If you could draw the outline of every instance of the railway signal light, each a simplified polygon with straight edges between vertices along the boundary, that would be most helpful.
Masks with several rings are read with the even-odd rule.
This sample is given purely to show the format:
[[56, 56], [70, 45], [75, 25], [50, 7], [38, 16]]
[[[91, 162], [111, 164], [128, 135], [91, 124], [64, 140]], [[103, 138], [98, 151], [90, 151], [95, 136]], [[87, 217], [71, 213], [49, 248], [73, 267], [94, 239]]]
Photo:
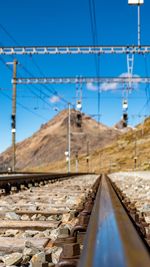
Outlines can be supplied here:
[[123, 127], [127, 127], [128, 123], [128, 114], [127, 113], [123, 113]]
[[15, 114], [12, 114], [11, 117], [12, 123], [11, 124], [12, 128], [12, 132], [16, 131], [16, 118]]
[[79, 113], [77, 113], [76, 118], [76, 126], [80, 128], [81, 128], [82, 124], [82, 115], [79, 111]]

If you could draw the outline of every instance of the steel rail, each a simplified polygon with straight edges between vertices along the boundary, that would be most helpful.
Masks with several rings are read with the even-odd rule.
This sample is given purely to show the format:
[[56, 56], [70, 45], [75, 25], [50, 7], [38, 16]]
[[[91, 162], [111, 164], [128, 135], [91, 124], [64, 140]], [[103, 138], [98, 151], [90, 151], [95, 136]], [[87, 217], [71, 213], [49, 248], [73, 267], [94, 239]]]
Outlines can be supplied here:
[[150, 45], [144, 45], [140, 46], [134, 45], [117, 45], [119, 46], [113, 45], [102, 45], [92, 46], [88, 45], [86, 46], [22, 46], [4, 47], [0, 47], [0, 55], [32, 55], [36, 54], [45, 55], [45, 54], [52, 55], [58, 55], [69, 54], [67, 55], [74, 54], [149, 54], [150, 52]]
[[135, 228], [128, 216], [119, 199], [117, 195], [111, 185], [109, 181], [103, 176], [100, 184], [95, 203], [88, 228], [87, 233], [78, 267], [135, 267], [139, 266], [146, 267], [150, 266], [150, 257], [147, 248]]

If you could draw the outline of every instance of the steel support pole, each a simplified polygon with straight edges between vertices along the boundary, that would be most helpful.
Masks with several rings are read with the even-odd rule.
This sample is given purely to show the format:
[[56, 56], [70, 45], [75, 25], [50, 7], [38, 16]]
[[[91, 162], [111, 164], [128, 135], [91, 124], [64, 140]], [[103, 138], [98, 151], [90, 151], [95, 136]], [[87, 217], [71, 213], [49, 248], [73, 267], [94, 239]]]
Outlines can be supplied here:
[[137, 133], [135, 130], [135, 137], [134, 150], [135, 155], [134, 156], [134, 171], [136, 171], [137, 167]]
[[12, 161], [12, 169], [13, 173], [15, 171], [16, 159], [16, 95], [17, 79], [16, 75], [17, 77], [17, 64], [18, 64], [17, 60], [14, 60], [13, 65], [13, 86], [12, 103], [12, 149], [13, 153], [12, 158], [13, 156]]
[[141, 30], [140, 17], [140, 5], [138, 5], [138, 46], [142, 45], [141, 44]]
[[76, 154], [76, 161], [75, 159], [76, 165], [75, 163], [76, 167], [76, 173], [78, 173], [78, 154]]
[[86, 171], [89, 173], [89, 141], [87, 141], [87, 158], [86, 156], [87, 169]]

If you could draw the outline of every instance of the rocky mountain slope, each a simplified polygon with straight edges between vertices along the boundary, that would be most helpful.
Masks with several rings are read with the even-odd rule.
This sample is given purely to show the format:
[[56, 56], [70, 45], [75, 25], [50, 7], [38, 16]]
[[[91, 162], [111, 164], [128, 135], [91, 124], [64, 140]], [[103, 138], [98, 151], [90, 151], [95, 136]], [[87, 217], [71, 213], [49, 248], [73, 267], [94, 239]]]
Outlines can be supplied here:
[[[27, 169], [40, 168], [48, 165], [52, 165], [56, 162], [61, 161], [66, 158], [64, 154], [67, 149], [67, 143], [68, 121], [68, 111], [64, 110], [46, 124], [42, 125], [40, 129], [34, 134], [32, 136], [17, 144], [16, 155], [16, 169]], [[89, 116], [82, 114], [82, 122], [81, 127], [77, 127], [77, 113], [75, 110], [71, 110], [71, 154], [74, 158], [77, 151], [79, 155], [87, 153], [87, 145], [89, 142], [89, 149], [90, 153], [95, 150], [103, 147], [117, 139], [120, 134], [120, 131], [116, 129], [108, 127], [102, 124], [99, 124]], [[5, 168], [11, 166], [12, 158], [12, 149], [10, 148], [3, 152], [0, 156], [0, 166], [5, 166]]]
[[[91, 153], [90, 158], [90, 171], [103, 172], [129, 171], [136, 170], [150, 170], [150, 118], [147, 118], [144, 123], [140, 124], [134, 128], [130, 128], [121, 135], [113, 142], [109, 144], [102, 148], [98, 149]], [[85, 170], [85, 163], [84, 165], [85, 159], [82, 155], [79, 162], [80, 171]]]
[[[121, 130], [122, 134], [120, 135], [111, 142], [97, 148], [90, 152], [89, 163], [89, 171], [92, 172], [94, 171], [98, 173], [107, 172], [129, 171], [134, 170], [150, 170], [150, 118], [147, 118], [144, 123], [138, 125], [138, 127]], [[67, 169], [65, 160], [62, 160], [46, 166], [43, 170], [52, 171], [58, 170], [59, 171], [66, 171]], [[78, 171], [87, 171], [88, 165], [86, 159], [86, 154], [84, 153], [79, 155], [78, 166]], [[71, 171], [76, 171], [76, 166], [75, 157], [72, 156], [71, 163]], [[38, 168], [35, 170], [39, 170]]]

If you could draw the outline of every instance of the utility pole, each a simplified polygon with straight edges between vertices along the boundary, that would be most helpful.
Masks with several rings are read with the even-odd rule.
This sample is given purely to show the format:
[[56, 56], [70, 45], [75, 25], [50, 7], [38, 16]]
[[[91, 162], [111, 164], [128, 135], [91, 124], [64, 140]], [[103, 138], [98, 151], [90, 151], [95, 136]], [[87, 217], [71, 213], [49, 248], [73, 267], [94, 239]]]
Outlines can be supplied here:
[[17, 65], [18, 63], [16, 59], [15, 59], [13, 63], [13, 87], [12, 104], [12, 126], [11, 124], [12, 128], [12, 144], [13, 154], [12, 165], [12, 169], [13, 173], [15, 171], [16, 159], [16, 94], [17, 78]]
[[138, 45], [140, 48], [141, 44], [141, 28], [140, 13], [140, 7], [143, 3], [144, 5], [144, 0], [128, 0], [128, 4], [131, 5], [137, 5], [138, 15], [138, 31], [137, 29], [138, 35]]
[[89, 174], [89, 141], [87, 141], [87, 154], [86, 159], [87, 167], [87, 171]]
[[134, 150], [134, 169], [136, 172], [137, 166], [137, 130], [135, 130], [135, 137]]
[[76, 169], [76, 173], [78, 173], [78, 151], [76, 151], [75, 156], [75, 163]]
[[68, 104], [68, 125], [67, 129], [68, 127], [67, 136], [67, 151], [65, 151], [66, 160], [68, 168], [68, 173], [70, 173], [71, 169], [70, 159], [71, 155], [71, 117], [70, 119], [71, 112], [70, 108], [71, 104], [69, 102]]
[[141, 31], [140, 18], [140, 4], [138, 4], [138, 46], [140, 46], [141, 42]]

